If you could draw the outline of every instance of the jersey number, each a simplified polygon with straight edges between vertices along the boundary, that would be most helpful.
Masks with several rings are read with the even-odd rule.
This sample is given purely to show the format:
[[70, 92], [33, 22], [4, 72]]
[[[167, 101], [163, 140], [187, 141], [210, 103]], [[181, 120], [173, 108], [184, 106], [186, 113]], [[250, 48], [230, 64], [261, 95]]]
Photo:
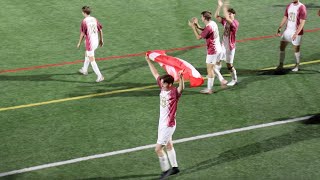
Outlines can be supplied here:
[[89, 26], [89, 30], [90, 34], [96, 34], [97, 32], [97, 26], [94, 24], [90, 24]]
[[288, 20], [292, 22], [295, 22], [296, 20], [296, 14], [292, 12], [291, 13], [290, 11]]

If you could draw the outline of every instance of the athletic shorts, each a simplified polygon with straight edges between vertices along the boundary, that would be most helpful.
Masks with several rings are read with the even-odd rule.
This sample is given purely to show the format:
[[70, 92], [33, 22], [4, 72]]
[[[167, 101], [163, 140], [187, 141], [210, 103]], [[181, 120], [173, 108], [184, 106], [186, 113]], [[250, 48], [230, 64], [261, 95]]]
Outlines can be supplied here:
[[93, 44], [90, 51], [86, 51], [86, 55], [90, 57], [94, 57], [95, 55], [95, 51], [98, 47], [98, 44], [94, 45]]
[[300, 35], [297, 36], [295, 40], [292, 40], [292, 36], [293, 36], [295, 32], [290, 30], [285, 30], [282, 36], [281, 37], [281, 41], [290, 42], [295, 46], [299, 46], [301, 43], [302, 36]]
[[206, 59], [206, 63], [209, 64], [216, 64], [216, 62], [220, 60], [221, 53], [219, 53], [211, 55], [207, 54]]
[[157, 144], [166, 145], [167, 145], [167, 144], [171, 139], [172, 141], [172, 136], [176, 128], [176, 126], [170, 127], [165, 126], [161, 126], [161, 128], [159, 125], [158, 130], [158, 135]]
[[225, 47], [223, 44], [222, 47], [221, 58], [219, 59], [226, 61], [228, 63], [233, 64], [235, 53], [235, 48], [233, 48], [230, 52], [230, 49], [229, 48], [225, 48]]

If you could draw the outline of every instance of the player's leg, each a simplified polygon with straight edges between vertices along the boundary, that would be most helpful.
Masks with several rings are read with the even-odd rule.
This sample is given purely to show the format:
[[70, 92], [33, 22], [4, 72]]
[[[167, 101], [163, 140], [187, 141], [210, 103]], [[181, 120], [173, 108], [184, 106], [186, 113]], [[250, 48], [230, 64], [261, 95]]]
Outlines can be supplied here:
[[297, 36], [295, 40], [292, 41], [293, 46], [295, 54], [294, 53], [296, 60], [296, 64], [294, 68], [292, 70], [293, 72], [297, 72], [299, 70], [300, 60], [300, 48], [301, 40], [302, 36], [300, 35], [298, 36]]
[[213, 92], [214, 76], [213, 69], [214, 71], [214, 65], [212, 64], [206, 64], [207, 66], [207, 88], [204, 89], [200, 91], [200, 93], [207, 94], [212, 94]]
[[277, 68], [277, 70], [279, 70], [283, 69], [283, 66], [285, 58], [285, 50], [288, 43], [289, 42], [283, 41], [281, 41], [280, 44], [280, 51], [279, 60], [279, 64]]
[[227, 67], [231, 75], [232, 79], [232, 81], [227, 84], [228, 86], [232, 86], [236, 85], [238, 81], [237, 78], [237, 72], [233, 64], [234, 60], [235, 52], [235, 48], [232, 50], [227, 52], [226, 61]]
[[217, 57], [217, 60], [215, 64], [214, 72], [215, 74], [218, 78], [222, 87], [225, 87], [227, 83], [227, 82], [222, 75], [220, 71], [222, 66], [222, 65], [221, 61], [224, 60], [225, 60], [226, 54], [226, 50], [223, 44], [222, 47], [222, 51], [219, 55], [219, 57]]
[[279, 63], [279, 64], [276, 70], [282, 70], [283, 68], [283, 66], [285, 58], [285, 50], [288, 44], [288, 42], [291, 42], [292, 40], [291, 35], [292, 37], [292, 32], [291, 32], [287, 30], [286, 30], [281, 37], [280, 46]]
[[97, 78], [96, 82], [100, 82], [104, 80], [104, 78], [101, 73], [97, 64], [95, 60], [94, 51], [94, 50], [90, 51], [87, 51], [87, 54], [89, 58], [91, 66], [92, 66], [93, 70], [97, 76]]
[[167, 144], [166, 146], [168, 157], [169, 160], [172, 167], [170, 175], [176, 174], [180, 172], [176, 158], [176, 154], [175, 150], [173, 146], [172, 137]]
[[159, 159], [160, 165], [162, 172], [160, 176], [160, 178], [163, 178], [169, 175], [170, 175], [170, 166], [167, 155], [163, 150], [165, 145], [167, 145], [167, 144], [172, 136], [174, 129], [169, 129], [171, 128], [166, 126], [160, 127], [159, 125], [158, 132], [158, 137], [155, 149], [155, 151]]
[[88, 58], [86, 51], [85, 54], [85, 58], [83, 66], [80, 70], [79, 68], [79, 72], [84, 75], [87, 75], [88, 73], [88, 68], [90, 64], [89, 56]]

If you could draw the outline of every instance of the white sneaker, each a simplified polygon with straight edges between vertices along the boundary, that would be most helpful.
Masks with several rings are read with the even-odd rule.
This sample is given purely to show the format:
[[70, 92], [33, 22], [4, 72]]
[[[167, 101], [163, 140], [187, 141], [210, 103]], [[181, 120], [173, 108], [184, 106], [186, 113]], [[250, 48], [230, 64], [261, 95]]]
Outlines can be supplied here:
[[292, 70], [294, 72], [300, 71], [299, 70], [299, 66], [295, 66]]
[[237, 81], [233, 80], [231, 81], [226, 85], [229, 86], [233, 86], [237, 84]]
[[104, 78], [105, 77], [101, 76], [97, 78], [96, 81], [96, 82], [100, 82], [104, 80]]
[[78, 70], [80, 71], [79, 72], [84, 75], [88, 75], [88, 72], [83, 70], [83, 68], [82, 68]]
[[200, 93], [205, 94], [212, 94], [213, 92], [213, 90], [206, 88], [202, 90], [201, 89]]

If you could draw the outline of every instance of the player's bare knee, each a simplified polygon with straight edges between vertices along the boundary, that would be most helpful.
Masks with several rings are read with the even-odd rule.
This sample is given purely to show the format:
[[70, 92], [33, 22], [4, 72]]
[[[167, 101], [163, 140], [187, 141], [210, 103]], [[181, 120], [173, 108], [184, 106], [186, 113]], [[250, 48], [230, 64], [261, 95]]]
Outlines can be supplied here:
[[90, 62], [96, 61], [95, 60], [95, 58], [93, 56], [89, 56], [89, 58]]

